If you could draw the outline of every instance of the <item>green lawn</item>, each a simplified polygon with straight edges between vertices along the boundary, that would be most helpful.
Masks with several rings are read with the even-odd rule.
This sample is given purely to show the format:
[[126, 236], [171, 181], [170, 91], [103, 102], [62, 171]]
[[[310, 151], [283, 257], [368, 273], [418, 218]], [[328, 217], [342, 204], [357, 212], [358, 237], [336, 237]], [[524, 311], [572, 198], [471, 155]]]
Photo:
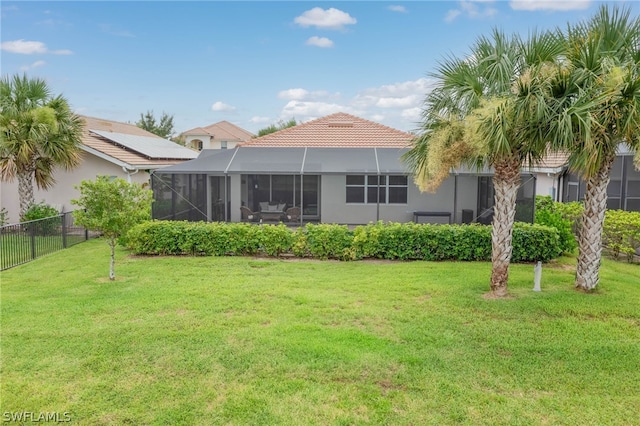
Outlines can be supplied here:
[[68, 412], [74, 424], [294, 424], [339, 424], [640, 425], [640, 266], [604, 261], [598, 293], [584, 294], [572, 290], [574, 259], [565, 258], [543, 268], [542, 293], [533, 292], [533, 265], [514, 265], [511, 270], [510, 300], [493, 300], [482, 297], [488, 289], [489, 263], [367, 262], [331, 262], [242, 258], [184, 257], [131, 257], [123, 250], [118, 251], [115, 282], [107, 281], [109, 248], [104, 241], [93, 240], [1, 273], [1, 334], [2, 364], [0, 412]]

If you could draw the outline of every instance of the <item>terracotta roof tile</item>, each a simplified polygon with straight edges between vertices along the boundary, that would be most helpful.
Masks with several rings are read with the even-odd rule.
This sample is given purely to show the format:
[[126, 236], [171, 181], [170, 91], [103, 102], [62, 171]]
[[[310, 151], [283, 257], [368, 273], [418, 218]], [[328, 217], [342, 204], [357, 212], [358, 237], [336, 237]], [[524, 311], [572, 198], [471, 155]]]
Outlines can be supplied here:
[[221, 121], [205, 127], [198, 127], [182, 133], [183, 135], [188, 136], [208, 135], [220, 140], [237, 141], [242, 142], [253, 138], [255, 135], [227, 121]]
[[[562, 152], [548, 152], [541, 160], [533, 163], [531, 168], [549, 169], [553, 169], [560, 168], [566, 165], [568, 160], [569, 154]], [[525, 163], [524, 167], [529, 167], [529, 163]]]
[[359, 147], [377, 147], [402, 148], [410, 145], [414, 135], [345, 113], [336, 113], [254, 139], [241, 144], [244, 146], [269, 147], [342, 147], [346, 148]]

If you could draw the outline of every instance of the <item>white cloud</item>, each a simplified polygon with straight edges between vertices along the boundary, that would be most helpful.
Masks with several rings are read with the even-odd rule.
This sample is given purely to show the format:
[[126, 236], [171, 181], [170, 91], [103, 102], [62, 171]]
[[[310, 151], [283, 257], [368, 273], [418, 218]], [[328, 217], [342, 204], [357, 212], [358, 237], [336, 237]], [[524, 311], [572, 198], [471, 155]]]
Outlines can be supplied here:
[[325, 91], [312, 91], [301, 88], [296, 88], [280, 91], [277, 97], [288, 101], [281, 111], [280, 119], [284, 120], [294, 118], [303, 122], [317, 118], [337, 112], [344, 112], [372, 120], [395, 128], [407, 131], [415, 130], [421, 118], [422, 104], [426, 95], [431, 91], [435, 84], [434, 80], [424, 77], [413, 80], [364, 89], [351, 98], [341, 101], [339, 93], [335, 94]]
[[249, 121], [256, 124], [267, 123], [271, 121], [272, 120], [268, 117], [254, 116]]
[[491, 6], [490, 4], [494, 3], [494, 0], [463, 0], [458, 2], [458, 8], [449, 10], [444, 19], [447, 22], [451, 22], [461, 15], [465, 16], [472, 19], [477, 19], [490, 17], [495, 15], [498, 13], [497, 9]]
[[353, 108], [343, 105], [333, 103], [301, 101], [295, 101], [291, 100], [283, 108], [281, 116], [284, 118], [292, 118], [294, 117], [300, 120], [305, 121], [313, 119], [338, 112], [353, 112]]
[[354, 104], [360, 107], [397, 108], [409, 108], [417, 106], [423, 101], [425, 94], [429, 92], [433, 85], [433, 81], [423, 77], [419, 79], [415, 80], [380, 86], [381, 87], [366, 89], [358, 94], [354, 99]]
[[44, 66], [46, 63], [46, 62], [42, 60], [38, 60], [29, 65], [27, 65], [20, 67], [21, 72], [22, 71], [26, 71], [40, 67]]
[[293, 89], [283, 90], [278, 93], [278, 98], [282, 99], [297, 100], [301, 100], [305, 98], [310, 92], [306, 90], [301, 88], [295, 88]]
[[592, 2], [591, 0], [516, 0], [510, 0], [510, 7], [515, 10], [536, 11], [540, 10], [555, 11], [584, 10], [588, 8]]
[[405, 13], [407, 12], [407, 10], [405, 6], [397, 5], [389, 5], [387, 9], [394, 12]]
[[0, 43], [0, 49], [11, 53], [24, 54], [28, 55], [33, 54], [44, 54], [67, 55], [74, 53], [69, 50], [49, 50], [44, 43], [37, 41], [28, 41], [21, 39], [19, 40], [8, 41]]
[[306, 11], [301, 15], [294, 19], [295, 23], [303, 27], [314, 27], [322, 29], [333, 29], [337, 30], [342, 29], [347, 25], [355, 24], [358, 21], [345, 12], [334, 8], [330, 8], [325, 10], [319, 7], [314, 8]]
[[422, 108], [418, 107], [414, 107], [412, 108], [404, 109], [401, 113], [402, 118], [412, 122], [416, 122], [420, 120], [422, 112]]
[[294, 88], [285, 90], [279, 92], [277, 96], [281, 99], [292, 100], [316, 100], [324, 98], [332, 97], [336, 98], [340, 96], [339, 93], [332, 94], [327, 91], [320, 90], [316, 91], [309, 91], [305, 89], [301, 88]]
[[333, 41], [328, 38], [324, 37], [312, 36], [307, 40], [305, 44], [318, 47], [325, 48], [333, 47], [334, 44]]
[[447, 22], [452, 22], [456, 18], [462, 13], [461, 11], [456, 9], [452, 9], [447, 12], [447, 14], [444, 19], [446, 23]]
[[220, 101], [216, 101], [212, 106], [211, 109], [214, 111], [222, 111], [229, 112], [234, 111], [237, 109], [236, 108], [230, 105], [224, 103]]

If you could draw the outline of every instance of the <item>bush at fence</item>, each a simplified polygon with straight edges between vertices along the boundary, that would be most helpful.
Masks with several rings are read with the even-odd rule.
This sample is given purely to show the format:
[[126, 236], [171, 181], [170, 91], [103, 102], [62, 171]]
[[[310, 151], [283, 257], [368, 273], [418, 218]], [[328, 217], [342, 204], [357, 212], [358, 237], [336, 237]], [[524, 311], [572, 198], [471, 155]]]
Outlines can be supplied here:
[[41, 235], [43, 236], [56, 234], [61, 223], [59, 210], [43, 202], [39, 203], [31, 204], [24, 214], [22, 220], [26, 222], [29, 221], [34, 221], [38, 220], [38, 222], [31, 223], [26, 225], [26, 228], [30, 230], [33, 229], [37, 235]]
[[[284, 254], [325, 259], [354, 260], [368, 258], [407, 260], [445, 260], [486, 261], [491, 259], [491, 227], [480, 225], [437, 225], [406, 223], [377, 223], [357, 227], [352, 231], [343, 225], [327, 224], [309, 224], [294, 231], [283, 225], [264, 225], [258, 226], [246, 223], [151, 221], [136, 226], [128, 234], [128, 246], [135, 254], [158, 255], [252, 255], [260, 253], [272, 256]], [[521, 223], [516, 223], [513, 232], [513, 262], [547, 261], [556, 257], [562, 253], [558, 232], [555, 228]]]

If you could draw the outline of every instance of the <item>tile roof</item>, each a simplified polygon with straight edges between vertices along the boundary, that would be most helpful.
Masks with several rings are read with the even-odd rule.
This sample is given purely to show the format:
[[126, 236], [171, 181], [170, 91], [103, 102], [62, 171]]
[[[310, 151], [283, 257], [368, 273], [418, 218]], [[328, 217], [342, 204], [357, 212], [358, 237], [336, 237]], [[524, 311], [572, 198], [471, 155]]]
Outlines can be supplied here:
[[213, 137], [218, 140], [238, 141], [242, 142], [253, 138], [255, 135], [227, 121], [221, 121], [205, 127], [198, 127], [182, 133], [182, 135], [189, 136], [195, 136], [208, 135]]
[[101, 153], [106, 156], [135, 167], [152, 168], [180, 163], [185, 160], [175, 159], [167, 159], [151, 158], [119, 145], [108, 139], [90, 131], [90, 129], [145, 137], [150, 137], [163, 139], [151, 133], [132, 124], [118, 122], [97, 118], [85, 116], [79, 116], [85, 121], [85, 126], [82, 137], [82, 143], [86, 146]]
[[242, 146], [261, 147], [323, 147], [346, 148], [369, 147], [403, 148], [410, 145], [414, 135], [345, 113], [340, 112], [285, 129], [245, 142]]
[[539, 169], [559, 169], [563, 167], [567, 164], [569, 156], [568, 153], [560, 152], [548, 152], [542, 159], [538, 161], [531, 164], [531, 168], [528, 162], [525, 161], [524, 168]]

